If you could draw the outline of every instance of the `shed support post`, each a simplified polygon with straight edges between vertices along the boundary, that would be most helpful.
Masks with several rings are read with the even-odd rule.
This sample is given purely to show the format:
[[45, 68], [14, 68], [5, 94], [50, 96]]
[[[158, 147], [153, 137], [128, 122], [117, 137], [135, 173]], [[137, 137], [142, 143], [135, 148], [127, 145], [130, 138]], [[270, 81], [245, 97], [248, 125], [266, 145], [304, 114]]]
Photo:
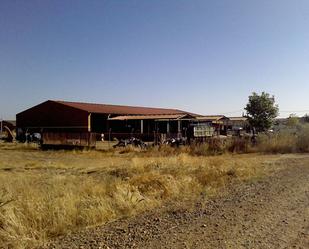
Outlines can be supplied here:
[[170, 124], [168, 120], [167, 122], [167, 134], [171, 133], [170, 132]]
[[143, 120], [141, 120], [140, 126], [141, 124], [140, 131], [142, 135], [143, 133], [143, 129], [144, 131], [143, 127], [144, 129]]
[[178, 133], [178, 138], [182, 137], [181, 136], [181, 120], [176, 121], [178, 122], [178, 131], [177, 129]]
[[88, 132], [91, 132], [91, 113], [89, 113], [88, 116]]

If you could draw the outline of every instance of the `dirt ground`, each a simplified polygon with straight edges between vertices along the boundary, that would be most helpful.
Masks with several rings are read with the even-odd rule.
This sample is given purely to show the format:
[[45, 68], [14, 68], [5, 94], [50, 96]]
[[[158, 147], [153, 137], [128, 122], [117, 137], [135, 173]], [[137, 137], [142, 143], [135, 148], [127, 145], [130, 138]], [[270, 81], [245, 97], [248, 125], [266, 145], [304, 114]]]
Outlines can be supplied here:
[[195, 203], [169, 204], [161, 208], [132, 218], [119, 220], [100, 227], [86, 229], [80, 232], [61, 237], [45, 246], [45, 248], [151, 248], [237, 248], [309, 248], [309, 155], [294, 156], [289, 155], [285, 161], [285, 165], [268, 176], [250, 181], [244, 184], [233, 185], [219, 196], [209, 199], [202, 197]]

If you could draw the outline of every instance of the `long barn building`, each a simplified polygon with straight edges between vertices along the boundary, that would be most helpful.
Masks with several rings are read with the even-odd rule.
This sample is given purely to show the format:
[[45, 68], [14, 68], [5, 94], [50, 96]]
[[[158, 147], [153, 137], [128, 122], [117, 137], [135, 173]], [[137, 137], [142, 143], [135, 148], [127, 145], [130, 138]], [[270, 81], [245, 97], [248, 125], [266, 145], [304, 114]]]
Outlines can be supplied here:
[[134, 137], [142, 139], [144, 141], [156, 141], [171, 138], [185, 138], [189, 140], [192, 138], [201, 138], [216, 135], [226, 135], [228, 130], [236, 127], [245, 126], [246, 122], [246, 118], [242, 117], [229, 119], [223, 115], [204, 116], [176, 109], [142, 107], [86, 103], [49, 100], [17, 114], [16, 117], [16, 129], [17, 139], [21, 141], [27, 140], [27, 136], [34, 134], [39, 134], [43, 143], [49, 145], [59, 145], [94, 146], [96, 140], [102, 139], [109, 140], [116, 138], [127, 138]]
[[71, 140], [72, 143], [78, 143], [76, 137], [84, 136], [89, 140], [94, 140], [88, 136], [94, 136], [94, 134], [104, 134], [105, 139], [118, 138], [124, 138], [133, 136], [138, 137], [144, 140], [153, 140], [156, 134], [165, 134], [171, 136], [185, 136], [190, 123], [194, 119], [199, 115], [193, 114], [185, 111], [173, 109], [142, 107], [111, 105], [74, 102], [48, 100], [38, 105], [19, 113], [16, 115], [17, 137], [19, 140], [23, 140], [27, 134], [40, 133], [53, 143], [59, 143], [59, 140]]

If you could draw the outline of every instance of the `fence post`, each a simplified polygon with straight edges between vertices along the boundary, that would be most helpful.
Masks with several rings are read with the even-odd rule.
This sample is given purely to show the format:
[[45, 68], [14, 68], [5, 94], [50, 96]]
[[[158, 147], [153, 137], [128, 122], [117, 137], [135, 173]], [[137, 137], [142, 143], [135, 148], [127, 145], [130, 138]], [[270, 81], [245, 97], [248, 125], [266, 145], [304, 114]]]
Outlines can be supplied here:
[[108, 143], [108, 147], [110, 150], [110, 146], [111, 134], [111, 128], [109, 128], [109, 132]]

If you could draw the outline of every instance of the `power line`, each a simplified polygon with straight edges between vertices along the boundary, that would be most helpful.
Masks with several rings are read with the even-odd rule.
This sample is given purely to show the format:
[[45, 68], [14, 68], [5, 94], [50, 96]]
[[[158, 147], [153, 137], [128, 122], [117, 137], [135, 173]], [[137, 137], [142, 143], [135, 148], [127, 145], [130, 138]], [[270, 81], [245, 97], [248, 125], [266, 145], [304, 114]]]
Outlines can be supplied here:
[[286, 110], [279, 110], [279, 112], [285, 112], [289, 113], [300, 112], [309, 112], [309, 110], [288, 110], [290, 111]]
[[225, 115], [226, 114], [230, 114], [239, 112], [243, 112], [244, 110], [245, 109], [241, 109], [237, 110], [228, 112], [223, 113], [221, 113]]
[[[280, 110], [279, 108], [279, 112], [282, 113], [301, 113], [299, 112], [305, 113], [309, 113], [309, 110]], [[244, 109], [238, 109], [240, 110], [236, 110], [222, 113], [220, 113], [224, 115], [228, 114], [231, 114], [239, 112], [244, 112]]]

